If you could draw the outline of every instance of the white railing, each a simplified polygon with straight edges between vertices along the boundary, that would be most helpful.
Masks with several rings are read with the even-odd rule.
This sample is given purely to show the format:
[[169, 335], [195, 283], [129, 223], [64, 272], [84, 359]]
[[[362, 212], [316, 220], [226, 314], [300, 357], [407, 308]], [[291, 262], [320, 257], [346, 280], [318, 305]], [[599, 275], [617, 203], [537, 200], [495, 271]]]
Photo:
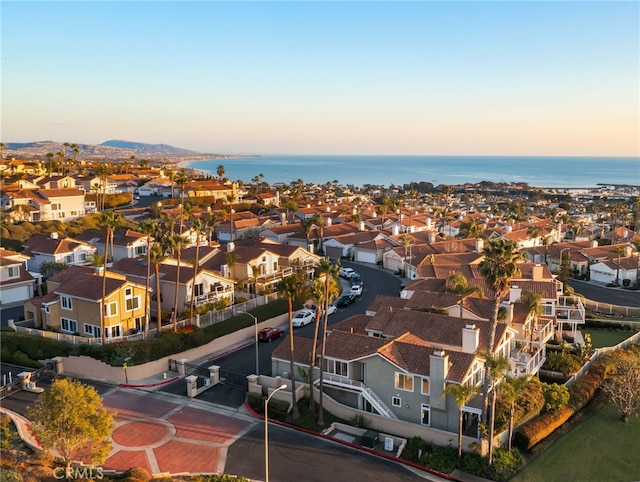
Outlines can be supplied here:
[[[398, 417], [384, 403], [367, 385], [360, 381], [351, 379], [337, 375], [325, 373], [323, 373], [323, 383], [334, 386], [356, 390], [362, 394], [380, 414], [386, 417], [397, 419]], [[314, 385], [318, 385], [319, 379], [314, 382]]]

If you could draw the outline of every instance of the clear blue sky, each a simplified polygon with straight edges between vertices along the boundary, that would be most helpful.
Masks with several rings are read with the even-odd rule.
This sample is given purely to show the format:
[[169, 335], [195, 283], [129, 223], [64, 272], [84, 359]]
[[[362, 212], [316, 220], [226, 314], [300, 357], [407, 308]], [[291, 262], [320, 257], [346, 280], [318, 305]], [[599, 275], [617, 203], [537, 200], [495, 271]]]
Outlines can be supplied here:
[[640, 3], [636, 1], [542, 2], [505, 1], [326, 2], [181, 2], [149, 1], [125, 2], [31, 2], [1, 1], [2, 56], [1, 142], [48, 140], [77, 143], [100, 143], [110, 139], [169, 144], [208, 153], [553, 155], [632, 156], [640, 155]]

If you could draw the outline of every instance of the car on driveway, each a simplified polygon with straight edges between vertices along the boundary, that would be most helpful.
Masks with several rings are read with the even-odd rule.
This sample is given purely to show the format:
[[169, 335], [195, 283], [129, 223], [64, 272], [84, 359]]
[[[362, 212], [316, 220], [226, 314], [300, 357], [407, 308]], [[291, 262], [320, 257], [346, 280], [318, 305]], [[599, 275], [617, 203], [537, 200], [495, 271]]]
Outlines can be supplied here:
[[342, 267], [339, 272], [339, 276], [344, 278], [346, 279], [350, 279], [351, 277], [355, 272], [355, 270], [351, 268], [347, 267]]
[[344, 307], [348, 306], [355, 301], [355, 295], [349, 292], [345, 292], [345, 293], [341, 295], [335, 303], [337, 307]]
[[297, 328], [305, 326], [309, 324], [314, 320], [315, 316], [315, 310], [306, 309], [298, 312], [294, 316], [292, 321], [293, 327]]
[[354, 295], [355, 296], [361, 296], [363, 292], [363, 286], [360, 284], [355, 284], [351, 286], [350, 293]]
[[267, 327], [260, 330], [258, 336], [259, 341], [264, 342], [270, 342], [275, 339], [279, 338], [283, 335], [283, 331], [279, 328], [271, 327]]

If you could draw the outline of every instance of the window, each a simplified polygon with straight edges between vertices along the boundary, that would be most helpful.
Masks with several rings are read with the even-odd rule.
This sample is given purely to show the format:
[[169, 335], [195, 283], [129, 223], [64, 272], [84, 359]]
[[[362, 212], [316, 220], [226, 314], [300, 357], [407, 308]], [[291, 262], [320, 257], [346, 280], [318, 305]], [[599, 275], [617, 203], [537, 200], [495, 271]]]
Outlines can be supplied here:
[[84, 326], [84, 334], [95, 338], [100, 337], [101, 337], [101, 331], [99, 326], [84, 323], [86, 324], [82, 325]]
[[426, 405], [427, 404], [422, 404], [421, 407], [421, 424], [426, 426], [430, 426], [430, 406]]
[[413, 391], [413, 376], [409, 375], [406, 375], [402, 373], [396, 372], [395, 381], [395, 387], [402, 390]]
[[421, 393], [424, 395], [430, 395], [430, 388], [429, 379], [427, 378], [422, 378], [422, 382]]
[[76, 333], [77, 331], [77, 322], [74, 320], [69, 319], [65, 318], [61, 318], [61, 327], [62, 331], [70, 332], [72, 333]]
[[203, 283], [199, 283], [199, 284], [194, 285], [194, 296], [198, 297], [204, 294], [204, 288]]
[[135, 255], [138, 256], [142, 256], [146, 255], [146, 245], [142, 246], [139, 246], [135, 247]]
[[87, 254], [85, 253], [80, 253], [79, 255], [79, 259], [81, 262], [85, 262], [87, 259]]
[[67, 296], [62, 296], [60, 297], [61, 307], [66, 310], [71, 310], [73, 309], [72, 304], [72, 298]]
[[117, 314], [117, 304], [116, 302], [112, 302], [104, 305], [104, 311], [105, 311], [104, 315], [107, 317], [116, 316]]
[[61, 209], [61, 203], [52, 203], [51, 205], [51, 209], [52, 211], [56, 211]]
[[116, 326], [106, 327], [106, 331], [109, 338], [116, 338], [121, 336], [121, 326], [119, 325], [114, 325]]
[[9, 266], [8, 269], [8, 276], [9, 278], [13, 278], [18, 277], [20, 272], [19, 270], [19, 266]]
[[348, 363], [329, 359], [325, 359], [325, 368], [324, 372], [331, 373], [341, 376], [346, 377], [348, 376]]
[[73, 255], [66, 255], [64, 258], [64, 262], [68, 264], [71, 264], [73, 261]]
[[133, 296], [133, 288], [125, 288], [125, 302], [127, 311], [131, 311], [140, 307], [140, 296]]
[[398, 396], [393, 396], [392, 399], [392, 406], [397, 407], [401, 407], [402, 403], [401, 398]]

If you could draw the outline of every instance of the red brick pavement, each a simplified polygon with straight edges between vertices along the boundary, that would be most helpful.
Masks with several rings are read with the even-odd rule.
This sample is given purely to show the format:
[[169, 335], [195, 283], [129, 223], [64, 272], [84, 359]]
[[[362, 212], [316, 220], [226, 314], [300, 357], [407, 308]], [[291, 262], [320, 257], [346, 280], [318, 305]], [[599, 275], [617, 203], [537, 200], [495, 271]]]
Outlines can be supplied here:
[[118, 412], [115, 418], [119, 425], [113, 433], [113, 453], [102, 466], [106, 469], [111, 469], [121, 472], [135, 466], [145, 467], [151, 473], [217, 473], [225, 468], [219, 465], [221, 452], [226, 451], [226, 446], [252, 423], [202, 409], [189, 406], [190, 401], [175, 403], [155, 396], [150, 392], [135, 393], [130, 390], [118, 389], [105, 397], [103, 403], [106, 408]]

